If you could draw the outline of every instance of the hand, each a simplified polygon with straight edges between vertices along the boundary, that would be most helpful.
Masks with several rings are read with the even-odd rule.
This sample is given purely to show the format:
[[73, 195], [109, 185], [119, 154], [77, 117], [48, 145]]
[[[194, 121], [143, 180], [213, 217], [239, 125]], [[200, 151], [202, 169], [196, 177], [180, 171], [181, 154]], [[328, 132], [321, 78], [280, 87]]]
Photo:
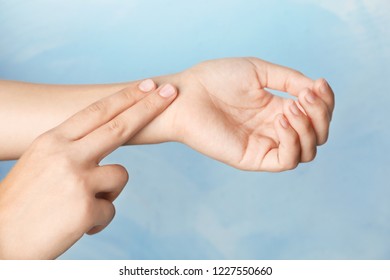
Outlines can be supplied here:
[[[91, 234], [97, 233], [106, 227], [114, 217], [115, 210], [113, 202], [122, 190], [128, 179], [127, 171], [121, 165], [111, 165], [99, 166], [99, 162], [108, 154], [127, 141], [165, 109], [176, 98], [176, 90], [169, 84], [146, 95], [142, 93], [134, 87], [125, 89], [118, 93], [105, 98], [84, 109], [60, 125], [37, 138], [0, 185], [0, 259], [50, 259], [58, 256], [71, 246], [86, 233]], [[155, 86], [150, 79], [139, 87], [152, 90]]]
[[[329, 126], [334, 106], [334, 94], [324, 79], [314, 81], [294, 70], [266, 62], [256, 58], [235, 58], [208, 61], [201, 63], [179, 74], [158, 79], [162, 81], [173, 81], [178, 87], [181, 93], [177, 101], [159, 119], [170, 119], [176, 132], [172, 139], [184, 143], [204, 154], [235, 167], [246, 170], [269, 171], [281, 171], [295, 168], [299, 162], [309, 162], [316, 156], [316, 146], [325, 143], [328, 136]], [[268, 91], [267, 88], [290, 93], [299, 100], [295, 102], [290, 99], [277, 96]]]

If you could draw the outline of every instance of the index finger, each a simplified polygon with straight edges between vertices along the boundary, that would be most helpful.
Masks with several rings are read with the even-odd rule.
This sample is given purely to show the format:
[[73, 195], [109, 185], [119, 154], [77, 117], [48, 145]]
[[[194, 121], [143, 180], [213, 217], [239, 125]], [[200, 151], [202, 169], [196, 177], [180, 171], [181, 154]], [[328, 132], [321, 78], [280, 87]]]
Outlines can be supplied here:
[[167, 84], [154, 91], [125, 111], [84, 137], [85, 138], [79, 140], [80, 146], [82, 150], [88, 151], [88, 158], [94, 160], [98, 163], [106, 156], [120, 146], [127, 142], [137, 133], [150, 122], [165, 110], [177, 95], [177, 91], [171, 84]]
[[97, 101], [72, 116], [54, 129], [56, 131], [70, 140], [77, 140], [83, 137], [95, 129], [108, 121], [134, 104], [139, 100], [145, 97], [145, 93], [155, 89], [155, 83], [150, 78], [139, 83], [133, 84], [123, 89], [118, 92]]
[[262, 88], [268, 88], [280, 91], [286, 92], [294, 96], [298, 96], [299, 92], [304, 88], [313, 88], [315, 82], [300, 72], [290, 68], [271, 63], [257, 58], [252, 57], [247, 59], [255, 66], [259, 79]]

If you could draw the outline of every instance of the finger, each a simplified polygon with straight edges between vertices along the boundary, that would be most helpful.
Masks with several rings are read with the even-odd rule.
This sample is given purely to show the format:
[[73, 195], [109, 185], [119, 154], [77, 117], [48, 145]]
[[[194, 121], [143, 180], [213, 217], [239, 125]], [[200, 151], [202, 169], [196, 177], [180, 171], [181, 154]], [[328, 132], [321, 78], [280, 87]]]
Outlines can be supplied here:
[[112, 221], [115, 215], [115, 208], [113, 204], [109, 201], [104, 199], [96, 199], [95, 203], [94, 214], [94, 226], [86, 233], [90, 235], [91, 235], [101, 231], [102, 230]]
[[156, 86], [152, 79], [148, 79], [123, 89], [117, 93], [114, 94], [97, 101], [74, 115], [56, 128], [55, 130], [71, 140], [78, 140], [108, 121], [134, 104], [139, 100], [145, 97], [144, 92], [148, 92], [155, 89]]
[[268, 88], [289, 93], [290, 95], [298, 96], [299, 92], [304, 88], [312, 88], [314, 84], [314, 81], [298, 71], [293, 69], [275, 64], [256, 58], [248, 58], [254, 65], [256, 69], [260, 84], [262, 88]]
[[316, 95], [323, 100], [327, 107], [330, 117], [331, 119], [335, 105], [335, 99], [333, 90], [331, 88], [325, 79], [322, 78], [315, 81], [314, 87], [313, 89]]
[[317, 146], [316, 134], [310, 120], [298, 107], [295, 101], [291, 100], [286, 102], [284, 110], [286, 116], [289, 122], [293, 129], [298, 133], [301, 150], [301, 162], [308, 162], [314, 159], [316, 152], [316, 144]]
[[98, 233], [102, 231], [106, 226], [96, 226], [92, 228], [86, 233], [89, 235], [93, 235]]
[[305, 111], [307, 115], [310, 119], [315, 132], [316, 133], [317, 145], [323, 145], [327, 140], [329, 131], [330, 117], [329, 111], [327, 106], [323, 100], [317, 96], [314, 92], [309, 89], [305, 89], [298, 95], [299, 102]]
[[101, 198], [113, 202], [119, 195], [128, 182], [128, 172], [123, 166], [114, 164], [115, 165], [108, 165], [100, 166], [94, 169], [91, 174], [94, 181], [92, 185], [94, 186], [93, 192], [97, 198]]
[[276, 172], [293, 169], [297, 166], [300, 161], [300, 156], [301, 152], [300, 148], [299, 137], [298, 135], [288, 122], [288, 120], [282, 115], [280, 114], [275, 117], [274, 126], [276, 131], [280, 142], [278, 147], [272, 149], [266, 154], [260, 167], [261, 170]]
[[[120, 146], [129, 141], [136, 133], [164, 111], [175, 98], [177, 95], [177, 91], [171, 84], [166, 84], [150, 94], [146, 97], [138, 102], [133, 106], [80, 140], [81, 149], [87, 149], [91, 151], [88, 157], [94, 160], [98, 163], [103, 158]], [[90, 147], [91, 147], [95, 147], [92, 152]]]

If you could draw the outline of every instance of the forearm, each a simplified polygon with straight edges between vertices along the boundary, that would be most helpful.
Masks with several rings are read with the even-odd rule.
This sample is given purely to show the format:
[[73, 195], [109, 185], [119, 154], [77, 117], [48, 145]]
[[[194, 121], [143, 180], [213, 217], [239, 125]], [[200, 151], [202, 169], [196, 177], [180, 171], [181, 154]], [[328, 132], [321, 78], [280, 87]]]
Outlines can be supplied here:
[[[0, 125], [1, 129], [0, 140], [0, 160], [14, 159], [18, 159], [36, 137], [59, 124], [78, 111], [92, 103], [104, 97], [119, 91], [124, 88], [130, 86], [134, 86], [137, 81], [131, 82], [113, 84], [97, 85], [51, 85], [26, 83], [11, 81], [0, 81]], [[167, 117], [161, 116], [154, 121], [134, 138], [131, 143], [141, 144], [162, 142], [170, 140], [170, 131], [160, 128], [160, 126], [166, 126], [168, 121], [168, 112]], [[168, 80], [168, 76], [155, 78], [156, 83], [162, 83]]]

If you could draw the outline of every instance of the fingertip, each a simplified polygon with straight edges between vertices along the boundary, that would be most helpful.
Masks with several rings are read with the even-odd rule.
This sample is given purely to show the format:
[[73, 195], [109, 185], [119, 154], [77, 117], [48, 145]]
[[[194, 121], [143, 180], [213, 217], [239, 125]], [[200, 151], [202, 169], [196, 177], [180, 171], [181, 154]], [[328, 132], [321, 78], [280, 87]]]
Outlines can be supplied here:
[[306, 101], [311, 104], [314, 104], [316, 102], [317, 98], [317, 97], [313, 91], [309, 90], [305, 93], [305, 95], [304, 96]]
[[161, 97], [166, 98], [170, 98], [177, 95], [177, 91], [175, 87], [171, 84], [166, 84], [161, 87], [161, 88], [158, 92]]
[[326, 79], [324, 78], [320, 78], [315, 81], [315, 91], [319, 93], [324, 95], [330, 92], [330, 87]]
[[309, 88], [303, 88], [299, 93], [298, 97], [302, 97], [312, 92], [313, 91]]
[[155, 82], [151, 79], [145, 79], [147, 80], [143, 80], [138, 86], [139, 89], [143, 92], [149, 92], [155, 89], [156, 87], [156, 86]]

